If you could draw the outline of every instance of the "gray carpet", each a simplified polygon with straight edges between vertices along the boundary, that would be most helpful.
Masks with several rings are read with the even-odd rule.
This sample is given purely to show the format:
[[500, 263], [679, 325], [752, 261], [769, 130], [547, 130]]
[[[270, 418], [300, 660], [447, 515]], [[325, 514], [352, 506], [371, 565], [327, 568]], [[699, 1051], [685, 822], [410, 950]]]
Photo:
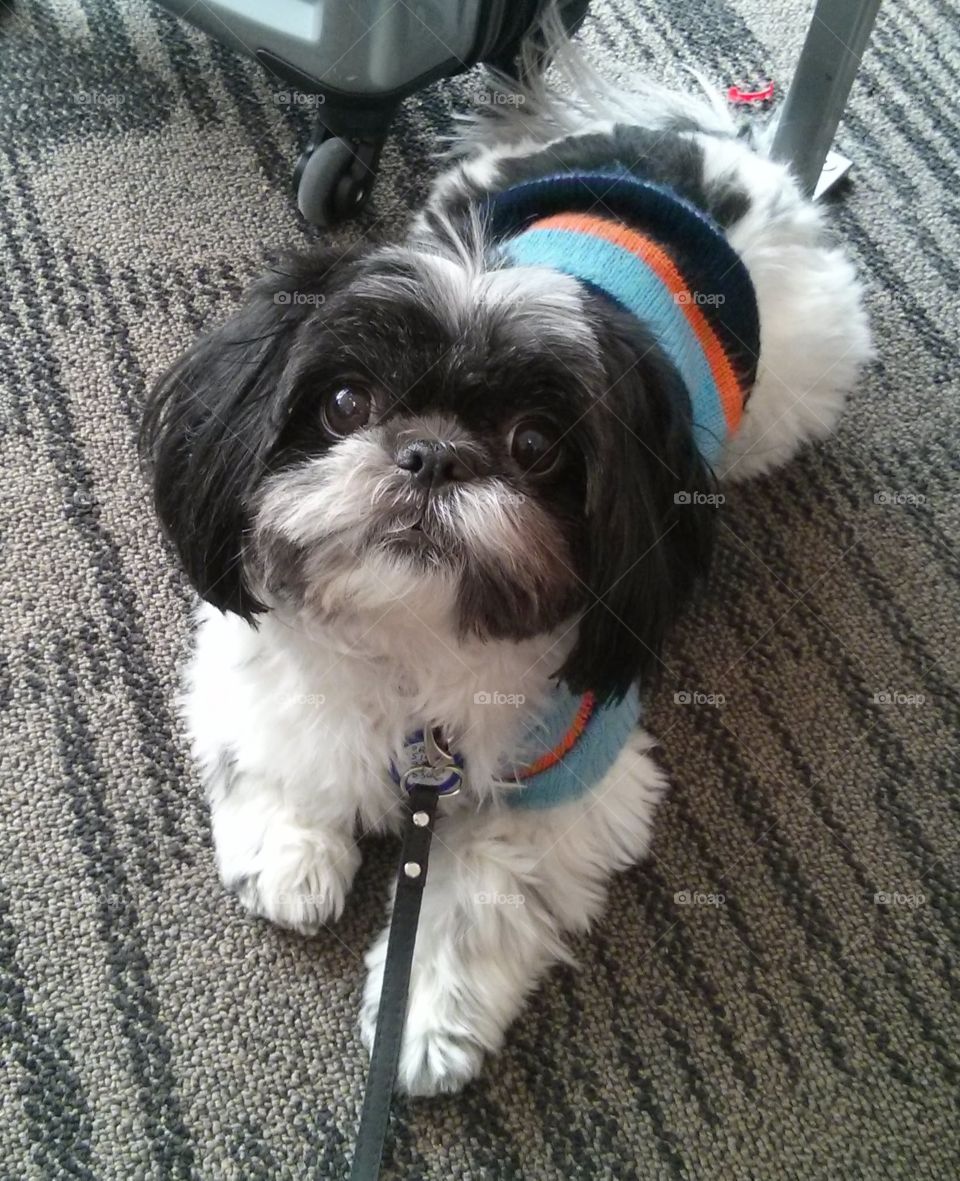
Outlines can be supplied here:
[[[775, 478], [730, 497], [713, 582], [669, 647], [669, 675], [649, 708], [673, 782], [649, 862], [617, 880], [605, 920], [576, 947], [582, 968], [554, 971], [498, 1059], [461, 1097], [397, 1104], [387, 1175], [394, 1178], [699, 1178], [945, 1178], [957, 1175], [960, 1065], [957, 748], [957, 347], [960, 10], [952, 0], [887, 0], [840, 138], [857, 163], [855, 184], [836, 216], [866, 279], [881, 352], [834, 440]], [[287, 190], [306, 112], [280, 104], [267, 76], [144, 2], [49, 0], [6, 8], [0, 6], [0, 380], [2, 391], [2, 899], [3, 1085], [0, 1173], [4, 1178], [342, 1178], [347, 1168], [366, 1062], [355, 1030], [364, 948], [379, 926], [393, 846], [374, 843], [337, 931], [308, 942], [243, 916], [215, 879], [205, 809], [171, 706], [176, 664], [187, 640], [188, 593], [157, 533], [134, 452], [143, 389], [196, 331], [224, 313], [269, 249], [305, 239]], [[809, 10], [803, 0], [600, 0], [583, 36], [613, 75], [644, 65], [685, 84], [681, 63], [697, 64], [721, 84], [764, 71], [786, 80]], [[477, 85], [466, 77], [405, 105], [371, 210], [341, 240], [397, 227], [423, 186], [436, 136]], [[723, 706], [676, 704], [681, 692], [723, 694]], [[721, 905], [683, 904], [683, 892], [723, 895]]]

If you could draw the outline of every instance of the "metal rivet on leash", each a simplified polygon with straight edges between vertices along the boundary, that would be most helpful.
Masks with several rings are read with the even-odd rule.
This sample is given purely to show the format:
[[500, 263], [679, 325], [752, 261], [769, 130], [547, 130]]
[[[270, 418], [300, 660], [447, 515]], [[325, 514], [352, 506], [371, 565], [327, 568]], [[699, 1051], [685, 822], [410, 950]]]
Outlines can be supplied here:
[[404, 873], [408, 878], [415, 879], [419, 877], [421, 873], [421, 865], [416, 862], [407, 862], [404, 866]]
[[418, 811], [413, 813], [412, 820], [415, 825], [419, 827], [425, 827], [429, 822], [429, 815], [423, 811]]

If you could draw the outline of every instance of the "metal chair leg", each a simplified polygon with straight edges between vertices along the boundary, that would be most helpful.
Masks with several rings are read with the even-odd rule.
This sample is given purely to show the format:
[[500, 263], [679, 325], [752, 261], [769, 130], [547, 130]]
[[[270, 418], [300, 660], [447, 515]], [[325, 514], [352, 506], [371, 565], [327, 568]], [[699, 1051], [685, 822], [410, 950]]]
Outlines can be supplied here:
[[811, 196], [818, 191], [818, 183], [879, 8], [880, 0], [818, 0], [811, 24], [779, 118], [771, 148], [771, 157], [790, 164], [806, 193]]

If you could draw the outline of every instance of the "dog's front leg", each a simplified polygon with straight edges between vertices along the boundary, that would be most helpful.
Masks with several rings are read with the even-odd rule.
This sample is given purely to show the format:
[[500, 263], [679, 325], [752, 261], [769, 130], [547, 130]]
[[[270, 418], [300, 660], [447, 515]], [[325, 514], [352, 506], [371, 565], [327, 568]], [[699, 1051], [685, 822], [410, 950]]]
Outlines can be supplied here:
[[195, 654], [188, 668], [182, 706], [194, 753], [205, 782], [218, 869], [223, 882], [249, 912], [308, 935], [339, 918], [361, 857], [354, 834], [358, 816], [370, 828], [396, 811], [395, 791], [390, 784], [376, 781], [355, 752], [369, 746], [372, 738], [353, 714], [343, 710], [331, 684], [308, 681], [282, 643], [288, 633], [270, 628], [269, 616], [257, 632], [237, 618], [202, 607]]
[[[602, 907], [610, 874], [635, 862], [646, 850], [653, 813], [664, 786], [663, 776], [649, 756], [650, 738], [637, 731], [606, 778], [576, 801], [544, 810], [499, 808], [484, 812], [461, 812], [438, 823], [422, 904], [398, 1080], [399, 1088], [420, 1096], [458, 1089], [478, 1073], [485, 1053], [498, 1051], [506, 1031], [548, 966], [568, 957], [561, 934], [586, 928]], [[368, 974], [360, 1029], [368, 1049], [372, 1046], [387, 944], [386, 930], [367, 954]]]
[[221, 880], [249, 912], [306, 935], [315, 934], [322, 925], [338, 920], [361, 857], [352, 829], [352, 815], [339, 816], [296, 807], [274, 777], [242, 766], [229, 768], [228, 777], [215, 774], [208, 779], [212, 831]]

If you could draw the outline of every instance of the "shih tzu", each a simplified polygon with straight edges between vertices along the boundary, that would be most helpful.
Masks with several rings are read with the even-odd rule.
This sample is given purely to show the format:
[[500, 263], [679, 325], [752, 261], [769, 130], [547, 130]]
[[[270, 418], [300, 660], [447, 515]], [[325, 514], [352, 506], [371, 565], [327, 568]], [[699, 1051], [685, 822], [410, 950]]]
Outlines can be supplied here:
[[[742, 138], [723, 105], [641, 83], [628, 95], [610, 89], [565, 48], [571, 95], [552, 92], [541, 79], [472, 120], [402, 243], [300, 256], [257, 281], [234, 317], [195, 344], [160, 380], [148, 404], [143, 435], [159, 516], [203, 602], [182, 706], [208, 793], [219, 874], [247, 911], [309, 935], [338, 919], [360, 861], [359, 832], [395, 829], [403, 812], [396, 771], [417, 732], [440, 736], [465, 770], [462, 791], [442, 801], [416, 948], [399, 1083], [415, 1095], [454, 1090], [476, 1075], [548, 967], [566, 956], [564, 934], [585, 929], [601, 909], [609, 877], [643, 857], [664, 783], [639, 720], [638, 690], [654, 678], [665, 633], [710, 559], [719, 482], [767, 471], [831, 429], [871, 347], [855, 272], [789, 174]], [[386, 934], [370, 949], [361, 1033], [373, 1038]]]

